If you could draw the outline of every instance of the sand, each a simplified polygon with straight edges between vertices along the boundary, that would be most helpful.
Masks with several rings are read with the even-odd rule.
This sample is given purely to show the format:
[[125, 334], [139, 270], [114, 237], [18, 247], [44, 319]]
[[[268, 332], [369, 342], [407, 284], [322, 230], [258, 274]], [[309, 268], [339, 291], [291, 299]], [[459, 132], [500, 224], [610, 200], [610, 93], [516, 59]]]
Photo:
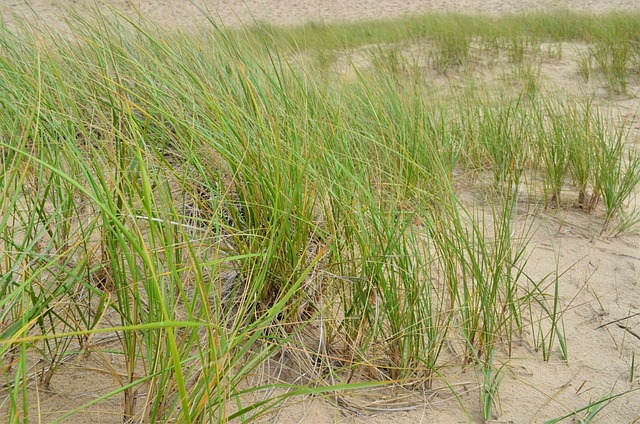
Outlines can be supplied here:
[[34, 12], [45, 18], [52, 18], [58, 15], [58, 8], [72, 6], [81, 10], [95, 7], [95, 3], [104, 3], [123, 11], [132, 12], [136, 9], [148, 16], [165, 23], [183, 26], [205, 21], [200, 10], [207, 10], [227, 24], [235, 24], [239, 22], [266, 21], [277, 24], [288, 25], [313, 21], [318, 22], [347, 21], [384, 18], [434, 11], [497, 14], [520, 13], [549, 10], [555, 8], [559, 8], [598, 13], [615, 10], [640, 10], [640, 2], [633, 0], [381, 0], [218, 0], [211, 1], [197, 0], [107, 0], [101, 2], [90, 0], [4, 0], [0, 6], [0, 11], [9, 11], [31, 16]]
[[[574, 210], [545, 212], [540, 218], [540, 226], [530, 246], [531, 255], [527, 269], [532, 277], [540, 279], [557, 269], [563, 274], [560, 280], [560, 296], [568, 347], [568, 361], [563, 360], [555, 349], [548, 362], [542, 361], [540, 352], [534, 352], [525, 344], [515, 349], [512, 359], [504, 360], [504, 377], [499, 390], [500, 405], [495, 422], [506, 423], [542, 422], [580, 408], [601, 397], [640, 388], [639, 380], [629, 381], [631, 356], [640, 353], [640, 281], [640, 237], [633, 234], [615, 238], [598, 236], [601, 217]], [[198, 8], [207, 8], [226, 24], [235, 25], [240, 21], [249, 22], [253, 19], [288, 25], [313, 21], [326, 22], [390, 17], [433, 11], [476, 12], [491, 14], [520, 13], [560, 7], [578, 11], [595, 12], [640, 10], [640, 0], [387, 0], [270, 0], [224, 1], [201, 3], [184, 0], [135, 0], [130, 3], [123, 0], [105, 0], [109, 4], [130, 14], [136, 8], [155, 19], [171, 25], [186, 26], [205, 21]], [[459, 392], [468, 414], [463, 413], [457, 401], [446, 391], [409, 411], [344, 413], [322, 399], [291, 402], [267, 421], [277, 423], [303, 422], [320, 423], [380, 423], [393, 422], [397, 424], [480, 422], [480, 409], [476, 376], [470, 371], [449, 376], [452, 382], [460, 383]], [[87, 383], [106, 390], [112, 382], [99, 380], [99, 376], [75, 376], [70, 366], [67, 373], [57, 376], [52, 386], [53, 393], [41, 399], [46, 406], [49, 396], [56, 408], [65, 409], [65, 402], [73, 403], [85, 392]], [[627, 423], [640, 421], [640, 392], [634, 392], [618, 398], [600, 412], [593, 422], [608, 423]], [[34, 12], [49, 22], [57, 22], [59, 10], [52, 1], [42, 0], [22, 1], [3, 1], [0, 9], [9, 21], [11, 12], [33, 16]], [[618, 112], [631, 123], [640, 107], [638, 82], [629, 85], [629, 95], [615, 98], [602, 95], [599, 101], [605, 107]], [[562, 86], [579, 85], [574, 64], [569, 59], [541, 64], [549, 79]], [[107, 405], [87, 416], [92, 422], [119, 423], [118, 404], [110, 410]], [[86, 9], [95, 3], [90, 1], [69, 0], [54, 3]], [[631, 128], [632, 139], [637, 142], [639, 129], [637, 124]]]

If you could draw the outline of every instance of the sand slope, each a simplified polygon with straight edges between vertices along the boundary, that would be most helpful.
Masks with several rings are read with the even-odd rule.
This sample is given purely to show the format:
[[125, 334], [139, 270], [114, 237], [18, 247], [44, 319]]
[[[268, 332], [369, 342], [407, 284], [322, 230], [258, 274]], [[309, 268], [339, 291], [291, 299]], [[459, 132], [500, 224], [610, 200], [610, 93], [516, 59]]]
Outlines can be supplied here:
[[[250, 22], [254, 19], [289, 25], [313, 21], [323, 22], [383, 18], [434, 11], [495, 14], [518, 13], [562, 8], [596, 13], [615, 10], [640, 10], [640, 2], [636, 0], [353, 0], [347, 1], [337, 0], [151, 0], [106, 0], [105, 3], [125, 12], [132, 12], [136, 9], [161, 22], [179, 25], [187, 25], [205, 21], [201, 10], [206, 10], [227, 24], [234, 24], [239, 21]], [[74, 7], [82, 10], [94, 7], [99, 3], [93, 0], [11, 0], [0, 3], [0, 13], [12, 12], [31, 16], [35, 13], [46, 19], [54, 18], [58, 13], [60, 8]]]

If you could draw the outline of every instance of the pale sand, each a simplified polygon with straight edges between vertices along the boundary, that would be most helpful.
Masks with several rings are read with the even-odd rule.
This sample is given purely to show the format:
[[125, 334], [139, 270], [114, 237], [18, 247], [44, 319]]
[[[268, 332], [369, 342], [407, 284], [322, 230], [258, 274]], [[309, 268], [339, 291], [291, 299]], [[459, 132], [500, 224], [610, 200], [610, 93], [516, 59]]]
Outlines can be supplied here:
[[[632, 353], [640, 354], [640, 316], [599, 328], [603, 324], [640, 312], [640, 237], [633, 235], [622, 238], [597, 238], [601, 218], [574, 211], [544, 213], [540, 220], [541, 227], [531, 244], [531, 256], [527, 268], [532, 277], [540, 279], [556, 270], [567, 271], [560, 279], [560, 292], [569, 357], [567, 362], [561, 359], [555, 348], [549, 362], [542, 362], [540, 352], [534, 352], [525, 344], [516, 348], [511, 359], [505, 358], [504, 379], [499, 389], [501, 409], [495, 422], [506, 423], [542, 422], [580, 408], [601, 397], [639, 387], [638, 379], [628, 382]], [[598, 13], [608, 11], [640, 10], [640, 0], [522, 0], [398, 1], [279, 0], [267, 1], [232, 1], [210, 2], [209, 9], [228, 24], [255, 19], [281, 24], [293, 24], [311, 21], [338, 21], [389, 17], [433, 11], [477, 12], [491, 14], [519, 13], [559, 7]], [[298, 422], [321, 423], [394, 423], [399, 424], [468, 422], [456, 400], [445, 398], [451, 393], [446, 391], [413, 411], [345, 416], [320, 398], [288, 405], [268, 421], [282, 423]], [[42, 397], [44, 408], [63, 409], [77, 401], [79, 394], [87, 396], [87, 386], [113, 388], [113, 381], [90, 375], [70, 375], [67, 380], [61, 371], [52, 384], [55, 394]], [[204, 21], [194, 3], [182, 0], [134, 0], [143, 13], [163, 22], [184, 26]], [[634, 392], [622, 397], [606, 407], [593, 422], [606, 423], [629, 423], [640, 419], [640, 393]], [[572, 51], [575, 46], [565, 46], [563, 60], [541, 63], [542, 69], [550, 81], [562, 87], [581, 86]], [[467, 383], [456, 387], [473, 423], [480, 422], [480, 411], [477, 376], [469, 370], [466, 374], [448, 375], [452, 383]], [[600, 96], [599, 103], [620, 113], [630, 121], [634, 119], [640, 106], [637, 96], [640, 90], [637, 79], [629, 87], [629, 96], [614, 99]], [[114, 401], [113, 409], [106, 408], [91, 415], [91, 422], [118, 423], [120, 405]], [[50, 1], [34, 0], [29, 3], [37, 13], [50, 22], [55, 21], [56, 9]], [[16, 1], [0, 4], [0, 10], [22, 13], [31, 13], [25, 3]], [[126, 11], [132, 9], [124, 0], [110, 0], [111, 4]], [[66, 1], [80, 8], [93, 2]], [[631, 129], [633, 140], [638, 140], [638, 123]]]
[[[436, 11], [495, 14], [522, 13], [560, 8], [597, 13], [615, 10], [640, 10], [640, 1], [636, 0], [430, 0], [257, 0], [223, 0], [219, 1], [187, 0], [106, 0], [105, 3], [124, 11], [131, 11], [135, 8], [158, 21], [179, 25], [187, 25], [205, 21], [200, 10], [207, 10], [227, 24], [234, 24], [239, 21], [248, 22], [255, 20], [287, 25], [303, 23], [311, 21], [320, 22], [345, 21], [385, 18]], [[66, 7], [71, 6], [81, 9], [88, 9], [97, 2], [93, 0], [10, 0], [0, 3], [0, 11], [9, 11], [30, 15], [34, 12], [45, 18], [57, 16], [58, 6]]]

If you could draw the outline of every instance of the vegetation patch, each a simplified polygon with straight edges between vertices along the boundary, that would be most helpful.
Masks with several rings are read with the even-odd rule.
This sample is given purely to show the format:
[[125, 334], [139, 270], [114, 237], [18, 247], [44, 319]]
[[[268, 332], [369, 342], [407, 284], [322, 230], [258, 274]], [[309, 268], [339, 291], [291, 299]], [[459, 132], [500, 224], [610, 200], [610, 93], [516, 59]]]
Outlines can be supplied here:
[[[592, 16], [556, 13], [495, 18], [460, 15], [430, 15], [389, 22], [275, 28], [264, 24], [235, 31], [211, 27], [190, 33], [160, 28], [148, 21], [130, 21], [124, 16], [69, 19], [70, 35], [35, 28], [1, 29], [0, 60], [0, 341], [2, 417], [7, 422], [61, 422], [111, 404], [122, 422], [203, 422], [259, 419], [288, 400], [316, 394], [349, 411], [374, 411], [362, 389], [374, 389], [388, 409], [407, 407], [392, 401], [398, 388], [423, 401], [434, 393], [459, 396], [449, 376], [461, 370], [475, 370], [482, 420], [498, 416], [500, 386], [515, 347], [526, 343], [545, 361], [569, 356], [559, 292], [560, 268], [542, 277], [529, 273], [530, 243], [545, 213], [582, 213], [595, 229], [590, 236], [611, 238], [637, 231], [639, 214], [632, 203], [640, 181], [640, 160], [628, 126], [591, 99], [568, 97], [546, 85], [536, 64], [542, 42], [580, 41], [590, 44], [576, 68], [587, 80], [597, 71], [613, 94], [623, 95], [637, 79], [632, 66], [639, 61], [640, 18], [629, 15]], [[44, 393], [73, 362], [79, 376], [105, 370], [112, 384], [64, 411], [41, 411]], [[486, 55], [514, 67], [514, 83], [497, 87], [472, 75]], [[611, 394], [578, 411], [593, 416], [619, 395]], [[547, 56], [563, 56], [560, 48]]]

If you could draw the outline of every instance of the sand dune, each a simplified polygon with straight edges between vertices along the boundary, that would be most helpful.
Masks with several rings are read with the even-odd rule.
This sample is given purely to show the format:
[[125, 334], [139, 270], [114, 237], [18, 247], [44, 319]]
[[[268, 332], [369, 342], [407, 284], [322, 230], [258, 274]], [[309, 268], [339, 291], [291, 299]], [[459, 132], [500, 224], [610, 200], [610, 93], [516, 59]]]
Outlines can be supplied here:
[[[500, 391], [503, 410], [502, 422], [540, 422], [539, 410], [550, 408], [559, 415], [586, 405], [607, 389], [612, 393], [639, 387], [640, 381], [625, 385], [629, 369], [628, 358], [640, 349], [638, 331], [640, 320], [637, 314], [640, 296], [637, 285], [640, 281], [640, 237], [607, 239], [594, 237], [584, 214], [576, 212], [570, 215], [546, 218], [532, 243], [533, 254], [528, 262], [536, 267], [533, 277], [541, 279], [559, 269], [570, 269], [563, 278], [562, 306], [568, 311], [564, 317], [569, 345], [569, 361], [541, 362], [539, 354], [519, 348], [507, 371], [516, 378], [505, 379]], [[206, 22], [206, 14], [229, 25], [256, 20], [288, 25], [310, 22], [329, 22], [384, 18], [437, 11], [490, 14], [494, 15], [543, 11], [559, 8], [592, 13], [615, 11], [640, 11], [640, 0], [257, 0], [105, 0], [100, 4], [93, 0], [0, 0], [0, 17], [10, 24], [19, 16], [38, 17], [51, 24], [62, 27], [61, 10], [72, 8], [82, 12], [98, 7], [105, 9], [110, 6], [130, 16], [138, 12], [164, 24], [185, 27]], [[330, 404], [312, 398], [307, 403], [286, 409], [270, 422], [394, 422], [398, 424], [467, 422], [469, 417], [464, 415], [454, 399], [448, 403], [428, 405], [423, 409], [369, 417], [341, 417]], [[565, 46], [565, 59], [542, 63], [542, 69], [559, 88], [583, 84], [576, 67], [575, 46]], [[629, 122], [638, 123], [640, 87], [637, 79], [629, 85], [629, 96], [615, 100], [601, 95], [601, 102], [628, 118]], [[640, 402], [637, 394], [631, 394], [606, 411], [600, 422], [635, 422], [640, 416]], [[628, 316], [634, 319], [623, 321], [628, 327], [616, 326], [600, 330], [604, 323], [614, 323]], [[105, 413], [105, 422], [118, 422], [117, 411], [110, 416]], [[479, 416], [477, 404], [470, 401], [470, 415]], [[638, 141], [639, 126], [632, 128], [632, 136]], [[79, 384], [76, 376], [71, 376], [69, 387]], [[469, 379], [474, 376], [464, 375], [461, 379]], [[617, 340], [624, 340], [618, 348]]]
[[[597, 13], [611, 11], [640, 10], [640, 2], [635, 0], [419, 0], [254, 0], [106, 0], [98, 3], [105, 3], [127, 13], [133, 13], [137, 10], [150, 17], [167, 24], [187, 25], [205, 21], [203, 10], [229, 25], [256, 20], [268, 21], [277, 24], [291, 25], [312, 21], [326, 22], [384, 18], [435, 11], [496, 14], [522, 13], [560, 8]], [[0, 11], [9, 22], [11, 13], [29, 16], [37, 15], [52, 22], [58, 21], [60, 9], [72, 7], [81, 10], [88, 10], [96, 7], [97, 2], [93, 0], [14, 0], [0, 4]]]

